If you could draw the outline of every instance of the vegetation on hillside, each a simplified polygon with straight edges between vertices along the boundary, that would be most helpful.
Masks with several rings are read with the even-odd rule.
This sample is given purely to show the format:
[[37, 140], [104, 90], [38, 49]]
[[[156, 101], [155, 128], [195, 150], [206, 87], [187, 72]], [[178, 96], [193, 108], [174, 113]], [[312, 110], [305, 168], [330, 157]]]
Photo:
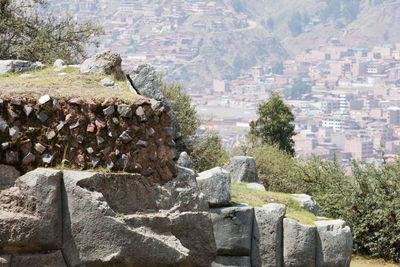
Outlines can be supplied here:
[[0, 3], [0, 59], [20, 59], [32, 61], [40, 61], [44, 63], [52, 63], [58, 58], [71, 62], [80, 60], [86, 56], [86, 49], [88, 45], [98, 45], [98, 41], [94, 38], [103, 33], [103, 28], [91, 22], [81, 23], [76, 22], [71, 15], [67, 15], [61, 18], [47, 11], [45, 16], [40, 12], [44, 13], [47, 6], [47, 0], [20, 1], [16, 0], [2, 0]]

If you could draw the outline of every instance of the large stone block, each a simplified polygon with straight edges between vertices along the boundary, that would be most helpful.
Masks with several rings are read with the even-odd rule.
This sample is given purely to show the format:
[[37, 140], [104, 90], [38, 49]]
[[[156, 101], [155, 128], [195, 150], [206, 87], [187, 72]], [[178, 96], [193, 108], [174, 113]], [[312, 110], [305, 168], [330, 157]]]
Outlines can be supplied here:
[[104, 51], [93, 56], [87, 59], [81, 64], [80, 69], [81, 73], [102, 73], [112, 75], [114, 75], [119, 78], [123, 77], [122, 69], [121, 66], [122, 60], [119, 54], [115, 52], [109, 51]]
[[350, 266], [351, 259], [352, 253], [352, 236], [350, 228], [346, 226], [344, 220], [332, 220], [330, 221], [318, 221], [314, 222], [317, 227], [317, 243], [316, 266], [319, 267], [346, 267]]
[[231, 204], [231, 183], [230, 176], [228, 172], [219, 167], [199, 173], [197, 179], [196, 179], [201, 192], [205, 195], [208, 202], [211, 207], [228, 206]]
[[272, 267], [273, 266], [282, 266], [283, 262], [283, 220], [286, 210], [285, 205], [272, 203], [265, 205], [261, 208], [255, 208], [254, 211], [255, 216], [254, 217], [252, 241], [252, 247], [251, 256], [252, 266]]
[[16, 182], [16, 186], [0, 192], [0, 250], [5, 253], [28, 252], [35, 252], [43, 250], [52, 250], [61, 248], [62, 235], [61, 198], [61, 171], [45, 169], [37, 169], [20, 177]]
[[292, 198], [298, 202], [301, 208], [306, 210], [312, 213], [316, 216], [321, 216], [320, 212], [319, 211], [317, 203], [310, 195], [304, 194], [294, 194], [293, 193]]
[[231, 158], [228, 165], [224, 167], [231, 175], [231, 181], [235, 183], [249, 182], [250, 183], [259, 183], [256, 164], [254, 158], [245, 156], [236, 156], [232, 158]]
[[211, 211], [211, 216], [218, 255], [248, 256], [250, 255], [252, 230], [254, 213], [254, 209], [252, 207], [244, 206], [235, 206], [237, 207], [232, 207], [213, 209]]
[[0, 74], [4, 74], [10, 72], [23, 72], [41, 68], [45, 67], [42, 63], [38, 62], [32, 62], [20, 60], [0, 60]]
[[11, 263], [11, 267], [25, 266], [34, 267], [67, 267], [62, 254], [60, 250], [57, 251], [48, 253], [29, 254], [17, 255], [16, 255], [12, 257]]
[[316, 227], [314, 226], [303, 225], [291, 219], [284, 218], [283, 223], [283, 259], [285, 267], [315, 267], [316, 243]]
[[251, 263], [250, 258], [249, 256], [217, 256], [217, 257], [211, 266], [214, 267], [251, 267]]

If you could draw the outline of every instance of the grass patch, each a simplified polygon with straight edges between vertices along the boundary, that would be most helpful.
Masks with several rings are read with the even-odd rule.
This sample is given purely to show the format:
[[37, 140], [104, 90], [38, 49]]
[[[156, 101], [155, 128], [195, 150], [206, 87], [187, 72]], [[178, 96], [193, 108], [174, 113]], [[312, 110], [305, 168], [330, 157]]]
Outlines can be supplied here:
[[394, 267], [398, 266], [397, 264], [389, 263], [382, 259], [374, 259], [367, 257], [355, 255], [353, 255], [350, 267], [372, 267], [379, 266]]
[[[80, 97], [84, 100], [90, 99], [101, 102], [114, 102], [117, 100], [121, 100], [127, 103], [135, 104], [137, 100], [142, 97], [134, 93], [130, 92], [125, 80], [118, 80], [113, 76], [104, 74], [80, 73], [79, 68], [72, 67], [68, 67], [60, 72], [55, 72], [53, 66], [39, 70], [33, 70], [22, 74], [32, 74], [34, 77], [20, 77], [21, 73], [9, 73], [0, 75], [0, 97], [5, 98], [16, 97], [24, 99], [40, 98], [42, 95], [47, 94], [54, 98], [67, 100], [76, 97]], [[112, 88], [102, 86], [100, 82], [104, 77], [109, 77], [123, 88], [123, 90], [119, 90]], [[57, 75], [62, 72], [67, 74], [61, 76]]]
[[271, 203], [280, 203], [286, 205], [286, 217], [297, 221], [302, 224], [307, 225], [314, 225], [314, 221], [320, 220], [313, 214], [301, 208], [298, 202], [292, 199], [291, 194], [282, 193], [266, 191], [262, 191], [253, 189], [248, 189], [246, 183], [239, 184], [233, 183], [232, 186], [232, 201], [237, 204], [244, 203], [254, 207], [261, 207], [266, 204]]

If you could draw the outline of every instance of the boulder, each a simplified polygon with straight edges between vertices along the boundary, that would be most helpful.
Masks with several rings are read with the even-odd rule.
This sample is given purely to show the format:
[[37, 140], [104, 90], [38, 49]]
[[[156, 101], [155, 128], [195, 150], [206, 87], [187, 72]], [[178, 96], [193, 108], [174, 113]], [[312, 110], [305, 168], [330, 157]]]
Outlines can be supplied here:
[[218, 255], [246, 256], [250, 256], [252, 239], [251, 241], [253, 223], [254, 211], [253, 207], [243, 206], [237, 206], [235, 207], [231, 207], [211, 209], [211, 216]]
[[249, 256], [217, 256], [214, 262], [213, 262], [211, 266], [214, 267], [251, 267], [251, 263], [250, 258]]
[[106, 51], [97, 54], [87, 59], [81, 64], [80, 69], [80, 73], [102, 73], [110, 75], [114, 75], [119, 79], [124, 77], [121, 66], [122, 60], [119, 54], [115, 52], [110, 51]]
[[351, 259], [352, 255], [352, 236], [350, 228], [346, 226], [344, 220], [332, 220], [328, 221], [315, 221], [317, 228], [317, 242], [316, 265], [318, 267], [333, 267], [342, 266], [346, 267], [350, 266]]
[[283, 256], [283, 220], [286, 210], [285, 205], [281, 204], [272, 203], [263, 206], [262, 208], [255, 208], [254, 211], [255, 216], [254, 217], [252, 241], [252, 247], [251, 256], [252, 266], [282, 266], [283, 262], [282, 254]]
[[7, 253], [26, 252], [37, 252], [43, 250], [53, 250], [61, 248], [62, 233], [61, 210], [61, 171], [45, 169], [36, 169], [20, 177], [16, 182], [15, 186], [0, 192], [0, 250]]
[[223, 167], [231, 174], [231, 181], [235, 183], [249, 182], [250, 183], [259, 183], [256, 164], [254, 158], [245, 156], [236, 156], [232, 158], [231, 158], [227, 166]]
[[247, 183], [247, 188], [250, 189], [258, 190], [262, 191], [266, 191], [265, 187], [261, 184], [257, 183], [249, 183], [248, 185]]
[[1, 190], [12, 187], [14, 184], [17, 178], [20, 177], [20, 173], [19, 171], [15, 169], [15, 167], [10, 165], [6, 165], [0, 164], [0, 190]]
[[292, 197], [292, 199], [297, 201], [300, 205], [301, 208], [306, 210], [312, 213], [316, 216], [321, 216], [321, 215], [318, 208], [317, 202], [310, 196], [306, 194], [293, 194]]
[[16, 72], [16, 73], [29, 71], [31, 70], [43, 68], [45, 67], [45, 65], [39, 62], [32, 62], [21, 60], [0, 60], [0, 74], [4, 74], [10, 72]]
[[187, 152], [182, 152], [179, 157], [177, 164], [183, 167], [191, 169], [193, 168], [193, 163], [190, 157]]
[[175, 114], [170, 104], [165, 97], [162, 92], [160, 86], [160, 81], [159, 76], [156, 71], [151, 65], [145, 64], [141, 64], [129, 72], [127, 76], [129, 80], [131, 85], [130, 87], [132, 91], [138, 94], [155, 100], [160, 101], [167, 107], [167, 113], [171, 119], [172, 133], [173, 138], [179, 138], [181, 135], [179, 131], [179, 123]]
[[231, 202], [231, 182], [230, 177], [228, 172], [219, 167], [199, 173], [197, 179], [196, 179], [199, 187], [201, 191], [206, 197], [211, 208], [212, 207], [229, 206]]
[[283, 223], [283, 261], [285, 267], [315, 267], [316, 243], [316, 226], [303, 225], [291, 219], [284, 218]]
[[60, 250], [58, 250], [54, 252], [35, 254], [27, 254], [17, 255], [13, 256], [11, 262], [11, 266], [19, 266], [42, 267], [67, 267], [62, 254]]
[[56, 68], [60, 68], [66, 66], [65, 62], [63, 62], [65, 61], [61, 59], [57, 59], [54, 63], [53, 66]]

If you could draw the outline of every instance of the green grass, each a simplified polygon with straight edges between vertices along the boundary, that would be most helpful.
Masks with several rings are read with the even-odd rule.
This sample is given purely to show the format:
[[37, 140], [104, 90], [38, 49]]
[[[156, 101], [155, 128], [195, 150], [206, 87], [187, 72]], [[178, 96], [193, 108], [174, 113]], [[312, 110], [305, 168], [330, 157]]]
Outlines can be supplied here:
[[277, 192], [263, 191], [251, 189], [248, 189], [246, 183], [238, 184], [233, 183], [232, 186], [232, 202], [239, 204], [244, 203], [254, 207], [261, 207], [266, 204], [271, 203], [280, 203], [286, 205], [286, 217], [297, 221], [302, 224], [307, 225], [314, 225], [314, 221], [320, 220], [313, 214], [301, 208], [298, 202], [292, 199], [291, 194], [279, 193]]
[[[115, 102], [119, 100], [133, 104], [141, 97], [129, 91], [125, 80], [118, 80], [113, 76], [104, 74], [80, 73], [79, 68], [69, 67], [61, 71], [67, 74], [63, 76], [59, 76], [59, 72], [55, 72], [53, 67], [49, 67], [43, 69], [26, 72], [23, 74], [33, 74], [33, 77], [24, 78], [20, 77], [21, 73], [9, 73], [0, 75], [0, 98], [18, 97], [24, 99], [39, 99], [42, 95], [47, 94], [54, 98], [67, 100], [78, 96], [84, 100], [90, 99], [101, 102]], [[102, 86], [100, 82], [104, 77], [109, 77], [121, 86], [124, 90], [117, 90], [113, 88]]]

